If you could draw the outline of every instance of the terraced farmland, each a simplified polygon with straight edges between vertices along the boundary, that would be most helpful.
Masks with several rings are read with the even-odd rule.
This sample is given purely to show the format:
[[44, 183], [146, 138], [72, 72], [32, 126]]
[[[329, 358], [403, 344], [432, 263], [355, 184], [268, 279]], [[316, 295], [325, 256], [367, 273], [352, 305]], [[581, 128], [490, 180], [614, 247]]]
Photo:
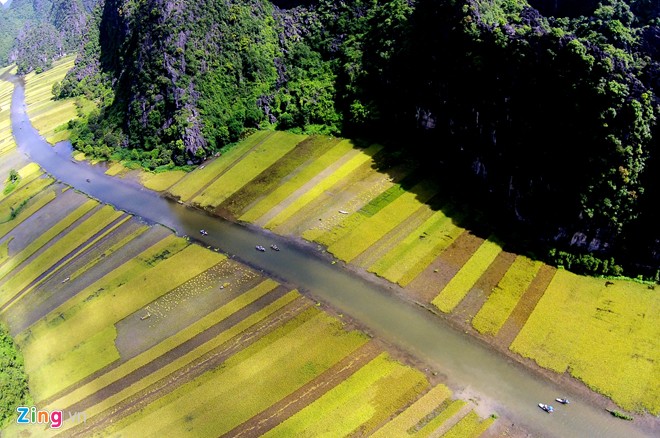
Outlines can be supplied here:
[[[436, 310], [467, 331], [487, 341], [512, 357], [529, 357], [543, 367], [562, 373], [566, 371], [626, 409], [660, 413], [660, 388], [635, 377], [640, 370], [656, 376], [660, 374], [660, 313], [640, 309], [656, 309], [660, 304], [659, 295], [648, 292], [647, 285], [622, 280], [598, 289], [605, 302], [619, 302], [624, 299], [640, 304], [639, 312], [626, 312], [624, 325], [613, 324], [607, 331], [607, 340], [617, 347], [609, 349], [610, 360], [590, 360], [570, 348], [561, 348], [546, 340], [555, 330], [544, 333], [542, 328], [552, 320], [575, 320], [575, 309], [561, 303], [573, 301], [574, 297], [555, 299], [557, 279], [569, 274], [506, 250], [506, 245], [489, 236], [479, 236], [463, 228], [460, 208], [442, 201], [442, 188], [416, 173], [414, 167], [404, 164], [393, 165], [380, 145], [359, 148], [348, 140], [319, 137], [307, 137], [275, 132], [259, 132], [201, 169], [191, 173], [167, 190], [169, 194], [225, 217], [261, 226], [288, 237], [310, 241], [336, 258], [399, 285], [411, 299]], [[562, 340], [579, 346], [582, 336], [600, 336], [602, 328], [588, 324], [569, 334], [562, 330]], [[578, 307], [580, 314], [603, 315], [595, 300]], [[585, 282], [603, 286], [607, 281], [574, 276], [574, 283]], [[265, 153], [258, 148], [266, 145], [273, 149], [267, 160], [251, 156]], [[213, 184], [224, 189], [220, 196], [210, 197]], [[615, 379], [610, 367], [611, 363], [619, 364]], [[239, 169], [249, 168], [250, 172], [235, 178]], [[631, 338], [628, 331], [640, 336]]]
[[[49, 178], [11, 147], [3, 156], [21, 170], [21, 185], [0, 200], [0, 211], [8, 211], [17, 203], [24, 204], [14, 217], [0, 225], [0, 320], [8, 326], [24, 355], [32, 399], [39, 408], [65, 411], [63, 428], [50, 430], [47, 424], [11, 425], [2, 431], [3, 436], [61, 436], [150, 435], [202, 436], [271, 434], [281, 436], [292, 430], [308, 435], [324, 431], [348, 434], [379, 429], [435, 387], [433, 376], [410, 365], [383, 344], [305, 296], [220, 253], [199, 246], [159, 225], [148, 225], [134, 217], [93, 200]], [[446, 414], [438, 426], [456, 423], [476, 406], [462, 401], [466, 407], [456, 417]], [[218, 196], [219, 192], [196, 187], [189, 191]], [[319, 422], [319, 413], [333, 409], [334, 416]], [[309, 146], [329, 149], [333, 142]], [[10, 170], [4, 166], [0, 175], [5, 178]], [[272, 156], [254, 164], [267, 165]], [[450, 397], [449, 389], [441, 387], [445, 398]], [[214, 188], [213, 178], [202, 185]], [[288, 151], [296, 144], [288, 137]], [[224, 191], [219, 198], [230, 199]]]

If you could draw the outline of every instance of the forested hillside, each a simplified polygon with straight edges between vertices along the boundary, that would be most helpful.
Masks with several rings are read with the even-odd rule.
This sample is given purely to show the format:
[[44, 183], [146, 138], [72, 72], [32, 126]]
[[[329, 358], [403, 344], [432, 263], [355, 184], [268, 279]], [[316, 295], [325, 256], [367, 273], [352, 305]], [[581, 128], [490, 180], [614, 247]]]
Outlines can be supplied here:
[[21, 73], [27, 73], [33, 70], [43, 70], [49, 68], [53, 60], [66, 54], [78, 50], [83, 35], [87, 32], [89, 15], [99, 0], [14, 0], [0, 8], [0, 28], [2, 32], [0, 36], [0, 64], [5, 65], [12, 62], [16, 62]]
[[91, 156], [128, 159], [154, 170], [197, 163], [254, 129], [286, 129], [369, 138], [417, 159], [446, 181], [448, 190], [482, 210], [493, 209], [487, 224], [503, 232], [514, 232], [518, 243], [544, 241], [543, 253], [578, 271], [616, 275], [615, 263], [625, 266], [626, 272], [656, 277], [660, 255], [657, 205], [659, 160], [658, 131], [660, 60], [660, 6], [656, 0], [554, 1], [497, 0], [273, 1], [106, 0], [95, 16], [98, 26], [86, 36], [75, 68], [56, 91], [63, 97], [84, 94], [99, 101], [99, 111], [74, 126], [73, 145]]

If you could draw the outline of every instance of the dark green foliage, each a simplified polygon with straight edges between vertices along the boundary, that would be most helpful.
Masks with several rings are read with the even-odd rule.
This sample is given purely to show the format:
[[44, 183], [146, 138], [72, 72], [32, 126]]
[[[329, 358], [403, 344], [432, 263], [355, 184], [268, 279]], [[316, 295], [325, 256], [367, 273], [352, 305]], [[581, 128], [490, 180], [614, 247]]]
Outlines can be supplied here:
[[28, 384], [26, 375], [24, 370], [23, 359], [8, 331], [4, 325], [0, 324], [0, 395], [0, 428], [6, 424], [9, 420], [15, 416], [17, 406], [26, 405], [29, 399]]

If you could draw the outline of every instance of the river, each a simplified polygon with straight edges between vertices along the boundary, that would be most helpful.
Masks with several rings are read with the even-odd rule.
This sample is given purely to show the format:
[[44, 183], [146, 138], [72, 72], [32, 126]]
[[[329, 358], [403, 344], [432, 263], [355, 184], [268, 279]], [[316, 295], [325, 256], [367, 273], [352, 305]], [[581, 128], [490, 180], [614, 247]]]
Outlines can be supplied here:
[[[12, 78], [15, 85], [11, 109], [12, 130], [19, 149], [55, 178], [103, 202], [152, 222], [167, 226], [179, 235], [188, 235], [280, 280], [296, 287], [301, 291], [324, 302], [357, 321], [371, 334], [393, 344], [424, 362], [448, 378], [448, 386], [463, 393], [477, 395], [485, 406], [501, 406], [501, 414], [535, 436], [548, 437], [568, 437], [631, 438], [653, 436], [639, 429], [634, 423], [614, 418], [601, 407], [593, 406], [581, 397], [542, 378], [532, 371], [496, 352], [467, 335], [450, 327], [439, 318], [376, 282], [367, 281], [339, 264], [331, 264], [325, 256], [315, 253], [312, 246], [307, 247], [262, 230], [235, 224], [186, 207], [129, 181], [105, 175], [102, 168], [71, 160], [71, 145], [62, 143], [55, 147], [50, 146], [31, 125], [24, 103], [24, 88], [20, 79]], [[540, 402], [550, 403], [557, 396], [567, 396], [572, 402], [566, 406], [557, 406], [553, 414], [544, 413], [536, 405]], [[255, 252], [255, 244], [267, 246], [275, 242], [282, 251]], [[209, 231], [207, 236], [198, 235], [201, 228]]]

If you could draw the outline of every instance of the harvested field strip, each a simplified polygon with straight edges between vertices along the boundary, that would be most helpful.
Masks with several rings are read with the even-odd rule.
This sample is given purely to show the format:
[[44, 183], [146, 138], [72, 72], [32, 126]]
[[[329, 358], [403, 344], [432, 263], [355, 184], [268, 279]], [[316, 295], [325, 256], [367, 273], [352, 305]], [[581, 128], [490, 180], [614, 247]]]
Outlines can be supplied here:
[[296, 145], [296, 147], [286, 154], [279, 160], [220, 204], [219, 208], [229, 212], [233, 216], [238, 217], [246, 210], [247, 206], [275, 191], [279, 191], [283, 185], [290, 183], [292, 179], [296, 179], [311, 166], [315, 165], [321, 155], [337, 143], [340, 139], [317, 135], [308, 137]]
[[460, 420], [448, 431], [441, 436], [444, 438], [478, 438], [486, 431], [495, 420], [494, 418], [490, 417], [484, 420], [483, 420], [473, 411], [471, 411]]
[[515, 307], [507, 320], [500, 329], [495, 339], [498, 345], [508, 349], [513, 341], [525, 324], [550, 283], [557, 270], [549, 265], [542, 264], [537, 274]]
[[[92, 394], [140, 368], [171, 350], [196, 336], [242, 309], [276, 288], [279, 285], [271, 280], [266, 280], [258, 286], [246, 292], [220, 308], [173, 336], [165, 340], [143, 353], [125, 362], [105, 374], [51, 403], [52, 406], [58, 406], [69, 407]], [[297, 298], [298, 293], [290, 293], [288, 298], [280, 301], [278, 305], [282, 306]]]
[[206, 373], [152, 403], [139, 413], [139, 418], [130, 417], [118, 423], [118, 428], [111, 428], [123, 435], [131, 436], [136, 434], [157, 437], [166, 434], [173, 436], [218, 436], [232, 429], [310, 381], [367, 341], [367, 337], [356, 331], [348, 332], [342, 329], [342, 322], [316, 309], [311, 308], [226, 360], [222, 367]]
[[511, 350], [535, 361], [542, 367], [561, 373], [568, 372], [596, 391], [607, 396], [624, 409], [630, 411], [646, 410], [654, 415], [660, 414], [660, 325], [660, 295], [643, 284], [622, 280], [607, 281], [602, 279], [579, 276], [559, 269], [525, 325], [511, 345]]
[[[97, 227], [89, 231], [85, 229], [86, 223], [81, 224], [76, 230], [80, 232], [78, 239], [73, 243], [74, 249], [67, 253], [65, 251], [72, 246], [66, 246], [67, 241], [60, 239], [56, 244], [49, 248], [32, 261], [30, 264], [29, 276], [37, 275], [9, 301], [5, 305], [1, 307], [3, 314], [13, 304], [23, 296], [47, 280], [90, 248], [115, 230], [131, 218], [131, 216], [123, 216], [123, 213], [115, 211], [112, 207], [106, 206], [111, 213], [110, 217], [103, 218], [103, 217], [97, 219], [105, 222], [93, 224]], [[7, 282], [12, 283], [15, 278], [19, 277], [23, 271]], [[49, 267], [45, 267], [44, 263], [49, 264], [54, 260], [56, 261]], [[57, 258], [59, 254], [67, 254], [58, 260]], [[87, 238], [87, 240], [80, 245], [80, 240]], [[102, 208], [97, 215], [103, 212]], [[92, 217], [88, 221], [96, 218]]]
[[373, 342], [368, 342], [320, 375], [315, 379], [301, 388], [227, 433], [223, 436], [235, 438], [246, 436], [260, 436], [270, 430], [315, 401], [332, 389], [336, 387], [382, 352], [382, 349]]
[[[104, 251], [102, 255], [90, 261], [71, 274], [69, 277], [70, 281], [74, 280], [84, 273], [87, 272], [100, 262], [104, 260], [104, 258], [110, 256], [141, 235], [151, 228], [146, 225], [142, 225], [134, 231], [123, 238]], [[125, 220], [112, 229], [114, 230], [132, 217], [127, 216]], [[106, 234], [107, 235], [113, 230], [109, 230]]]
[[395, 283], [405, 286], [418, 275], [463, 232], [463, 229], [455, 225], [452, 219], [446, 216], [442, 211], [436, 212], [414, 231], [411, 233], [386, 255], [367, 270], [373, 272]]
[[[63, 312], [56, 311], [62, 321], [52, 323], [58, 328], [49, 330], [45, 326], [43, 332], [37, 337], [37, 326], [32, 329], [32, 341], [23, 348], [26, 358], [30, 358], [28, 369], [33, 369], [37, 365], [48, 361], [49, 357], [71, 350], [91, 333], [108, 325], [113, 324], [128, 315], [141, 308], [161, 295], [202, 272], [220, 261], [223, 256], [195, 245], [189, 245], [178, 253], [150, 268], [141, 270], [138, 275], [113, 287], [88, 296], [81, 302]], [[39, 325], [49, 325], [47, 321], [40, 321]], [[62, 333], [71, 333], [62, 340]], [[59, 342], [54, 342], [53, 337], [58, 338]]]
[[434, 387], [393, 419], [387, 423], [373, 434], [373, 438], [388, 438], [398, 436], [404, 436], [411, 429], [421, 422], [427, 415], [433, 411], [452, 394], [450, 389], [441, 384]]
[[[293, 291], [258, 311], [251, 313], [249, 317], [239, 323], [240, 327], [233, 327], [193, 350], [163, 366], [159, 366], [156, 371], [141, 373], [141, 367], [134, 372], [144, 376], [134, 384], [123, 385], [121, 380], [117, 382], [122, 389], [108, 396], [92, 397], [88, 399], [99, 399], [101, 402], [91, 405], [86, 399], [71, 406], [70, 409], [77, 410], [83, 409], [93, 420], [89, 426], [95, 428], [106, 422], [115, 423], [119, 417], [127, 417], [139, 411], [145, 406], [170, 392], [175, 388], [223, 364], [229, 357], [262, 337], [294, 316], [299, 314], [302, 308], [307, 307], [297, 292]], [[111, 383], [99, 390], [104, 392], [116, 383]], [[54, 402], [51, 406], [60, 406]]]
[[518, 256], [502, 279], [489, 296], [486, 302], [472, 320], [472, 324], [475, 329], [481, 333], [496, 335], [509, 317], [520, 299], [523, 295], [537, 274], [541, 266], [541, 262], [531, 260], [523, 256]]
[[[124, 214], [109, 206], [104, 206], [70, 232], [63, 235], [51, 245], [33, 258], [0, 287], [0, 308], [6, 311], [6, 305], [21, 292], [32, 282], [48, 271], [51, 266], [58, 264], [62, 258], [70, 258], [66, 256], [75, 251], [91, 237], [100, 232]], [[76, 257], [85, 247], [69, 256]]]
[[[93, 200], [89, 200], [82, 205], [48, 230], [18, 253], [12, 256], [8, 262], [0, 266], [0, 280], [6, 276], [22, 263], [53, 239], [56, 238], [74, 223], [82, 217], [98, 206], [98, 202]], [[4, 289], [3, 287], [0, 291]]]
[[409, 182], [417, 179], [413, 177], [406, 177], [402, 182], [394, 184], [378, 194], [371, 200], [363, 206], [355, 214], [351, 214], [332, 228], [320, 234], [316, 233], [307, 236], [309, 239], [326, 246], [330, 246], [357, 228], [369, 218], [373, 216], [385, 207], [389, 205], [406, 192], [404, 188]]
[[328, 247], [328, 251], [340, 259], [349, 262], [376, 242], [396, 226], [407, 219], [420, 208], [424, 207], [424, 203], [436, 194], [438, 189], [434, 184], [424, 182], [416, 186], [412, 192], [408, 192], [398, 197], [391, 203], [369, 218], [340, 239]]
[[424, 375], [420, 372], [395, 361], [386, 353], [382, 353], [340, 384], [300, 411], [264, 435], [265, 437], [318, 436], [329, 434], [336, 436], [345, 436], [358, 432], [364, 435], [368, 435], [394, 412], [416, 397], [428, 384]]
[[56, 193], [52, 190], [45, 191], [45, 190], [33, 196], [24, 209], [21, 209], [17, 216], [12, 220], [4, 223], [0, 223], [0, 238], [5, 236], [24, 221], [37, 212], [48, 203], [56, 198]]
[[242, 158], [254, 148], [276, 133], [268, 131], [259, 131], [243, 141], [237, 144], [225, 152], [218, 158], [212, 161], [202, 168], [198, 168], [188, 174], [168, 190], [170, 194], [186, 202], [193, 197]]
[[[327, 168], [347, 154], [355, 149], [353, 145], [350, 141], [341, 141], [333, 146], [332, 148], [306, 166], [292, 177], [283, 182], [266, 196], [242, 215], [239, 219], [246, 222], [254, 222], [286, 200], [289, 196]], [[325, 144], [333, 144], [329, 142]]]
[[481, 245], [439, 294], [432, 302], [438, 309], [446, 313], [451, 312], [466, 295], [502, 250], [501, 246], [497, 243], [489, 239], [485, 241]]
[[[61, 364], [70, 362], [65, 358], [83, 344], [95, 340], [88, 338], [91, 333], [105, 330], [109, 325], [114, 332], [115, 323], [173, 288], [204, 271], [219, 261], [219, 255], [192, 244], [174, 256], [160, 263], [132, 281], [116, 289], [113, 294], [105, 293], [85, 303], [78, 311], [64, 315], [65, 320], [54, 330], [48, 332], [48, 336], [33, 341], [25, 351], [26, 355], [26, 369], [30, 374], [37, 373], [54, 373]], [[33, 394], [36, 400], [45, 399], [79, 380], [80, 374], [77, 379], [71, 381], [49, 382], [48, 387], [34, 389]], [[88, 376], [103, 366], [97, 366], [85, 370]], [[52, 346], [53, 338], [60, 339], [56, 347]], [[112, 349], [115, 350], [113, 336]], [[139, 294], [134, 293], [139, 290]]]
[[358, 168], [363, 164], [372, 160], [374, 155], [383, 148], [381, 145], [372, 145], [366, 149], [358, 152], [350, 159], [343, 164], [331, 174], [325, 177], [308, 190], [300, 194], [274, 217], [265, 224], [266, 228], [273, 229], [282, 224], [296, 213], [303, 207], [312, 201], [322, 193], [335, 185], [342, 179], [346, 177]]
[[447, 400], [441, 407], [441, 408], [428, 415], [420, 424], [412, 429], [416, 431], [413, 436], [422, 438], [431, 436], [436, 431], [448, 422], [455, 416], [465, 409], [468, 403], [460, 399], [451, 401]]
[[45, 336], [64, 321], [64, 315], [75, 312], [87, 302], [104, 293], [111, 293], [116, 289], [129, 282], [145, 271], [181, 251], [190, 244], [185, 240], [170, 234], [138, 255], [90, 285], [59, 306], [42, 319], [28, 329], [20, 333], [16, 338], [17, 343], [22, 346], [24, 353], [31, 342]]
[[275, 163], [293, 149], [306, 137], [283, 132], [270, 137], [221, 175], [191, 201], [201, 206], [217, 206], [260, 174]]

